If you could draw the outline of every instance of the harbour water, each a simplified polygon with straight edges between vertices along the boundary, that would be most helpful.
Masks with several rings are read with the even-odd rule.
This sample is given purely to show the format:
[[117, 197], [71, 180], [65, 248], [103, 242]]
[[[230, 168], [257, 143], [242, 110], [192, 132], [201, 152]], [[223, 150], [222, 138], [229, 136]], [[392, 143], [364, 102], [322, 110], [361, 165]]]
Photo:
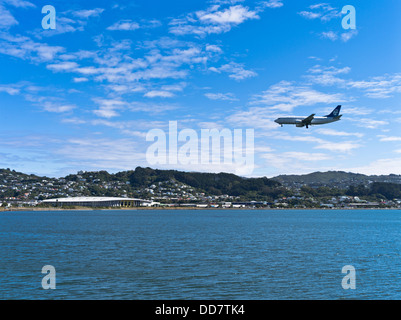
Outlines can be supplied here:
[[[119, 210], [0, 212], [0, 299], [234, 299], [267, 300], [276, 299], [401, 299], [401, 210], [222, 210]], [[41, 268], [46, 265], [54, 266], [56, 273], [56, 289], [43, 290]], [[342, 267], [350, 265], [356, 269], [355, 289], [344, 290]]]

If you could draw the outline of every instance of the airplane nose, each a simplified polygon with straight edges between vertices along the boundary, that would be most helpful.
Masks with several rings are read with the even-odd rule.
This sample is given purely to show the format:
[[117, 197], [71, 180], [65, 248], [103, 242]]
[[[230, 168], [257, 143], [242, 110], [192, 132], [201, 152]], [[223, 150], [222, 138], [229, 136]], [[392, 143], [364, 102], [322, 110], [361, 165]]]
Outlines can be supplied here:
[[276, 123], [278, 123], [278, 119], [277, 119], [273, 121]]

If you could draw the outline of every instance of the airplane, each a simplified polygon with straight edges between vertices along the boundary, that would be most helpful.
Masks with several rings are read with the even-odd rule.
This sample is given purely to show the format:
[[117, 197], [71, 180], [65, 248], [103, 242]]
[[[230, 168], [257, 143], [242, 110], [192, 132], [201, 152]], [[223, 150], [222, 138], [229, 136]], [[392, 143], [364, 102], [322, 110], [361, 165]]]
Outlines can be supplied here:
[[341, 105], [338, 105], [330, 114], [323, 117], [315, 117], [315, 114], [311, 114], [310, 116], [306, 117], [282, 117], [275, 120], [274, 121], [282, 126], [285, 124], [293, 124], [297, 126], [295, 127], [302, 127], [306, 126], [307, 129], [310, 125], [318, 125], [339, 121], [342, 116], [343, 115], [339, 115], [341, 107]]

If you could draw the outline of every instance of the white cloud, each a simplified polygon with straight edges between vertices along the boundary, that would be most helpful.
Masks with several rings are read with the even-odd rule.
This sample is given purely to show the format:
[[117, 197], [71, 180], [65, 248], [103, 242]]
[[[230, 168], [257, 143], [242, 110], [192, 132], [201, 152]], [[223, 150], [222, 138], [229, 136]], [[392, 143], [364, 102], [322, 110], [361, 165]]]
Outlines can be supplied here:
[[46, 62], [54, 60], [57, 56], [59, 54], [65, 51], [64, 47], [56, 46], [51, 46], [44, 43], [35, 42], [31, 39], [27, 37], [18, 35], [14, 36], [10, 34], [0, 34], [0, 53], [8, 55], [19, 58], [25, 60], [30, 60], [34, 62]]
[[[143, 44], [141, 49], [150, 50], [139, 58], [131, 58], [132, 54], [131, 41], [123, 40], [118, 42], [114, 41], [109, 46], [103, 45], [105, 47], [94, 52], [81, 50], [75, 53], [60, 56], [60, 58], [67, 60], [84, 60], [85, 65], [69, 70], [87, 78], [94, 75], [93, 80], [101, 82], [106, 81], [114, 84], [116, 88], [120, 89], [134, 87], [130, 84], [135, 84], [136, 87], [144, 87], [141, 83], [148, 83], [155, 79], [182, 79], [186, 78], [191, 70], [195, 70], [198, 66], [204, 67], [208, 60], [215, 56], [214, 52], [210, 51], [206, 51], [204, 46], [198, 45], [191, 42], [170, 42], [165, 39], [162, 43], [156, 41]], [[181, 83], [162, 87], [162, 91], [180, 91], [184, 88]]]
[[309, 6], [309, 11], [302, 11], [298, 13], [301, 16], [307, 19], [319, 19], [324, 22], [332, 20], [332, 19], [341, 17], [342, 15], [341, 11], [336, 8], [331, 7], [329, 4], [323, 3], [319, 3], [321, 4], [317, 4]]
[[14, 86], [9, 86], [4, 85], [0, 86], [0, 92], [5, 92], [9, 94], [10, 95], [16, 95], [20, 93], [20, 88], [18, 88]]
[[363, 119], [354, 120], [350, 120], [356, 122], [356, 125], [360, 127], [372, 129], [375, 129], [381, 126], [389, 124], [387, 121], [381, 120], [377, 120], [366, 118], [361, 118]]
[[246, 0], [212, 0], [211, 2], [215, 4], [222, 5], [233, 5], [235, 4], [244, 2]]
[[401, 93], [401, 74], [397, 73], [391, 75], [387, 74], [383, 76], [374, 77], [368, 80], [356, 81], [349, 81], [348, 84], [350, 87], [360, 89], [364, 91], [369, 98], [379, 98], [377, 99], [387, 98], [391, 97], [394, 93]]
[[5, 7], [0, 4], [0, 30], [3, 29], [7, 29], [13, 26], [18, 24], [18, 22], [14, 17]]
[[76, 77], [72, 80], [76, 83], [80, 83], [89, 81], [89, 79], [84, 77]]
[[150, 20], [141, 19], [140, 21], [141, 23], [141, 27], [144, 28], [156, 28], [162, 26], [162, 22], [158, 20], [154, 19]]
[[82, 119], [78, 118], [66, 118], [61, 120], [63, 124], [64, 123], [73, 124], [77, 124], [77, 125], [86, 123], [86, 121]]
[[134, 128], [142, 127], [140, 128], [143, 129], [143, 123], [138, 123], [138, 121], [128, 121], [124, 122], [120, 121], [114, 122], [108, 120], [100, 119], [96, 119], [91, 122], [91, 124], [95, 126], [100, 125], [115, 128], [120, 130], [122, 134], [127, 135], [133, 137], [138, 137], [144, 140], [146, 137], [147, 132], [143, 132], [138, 130], [131, 130]]
[[211, 51], [217, 53], [221, 53], [223, 52], [221, 48], [219, 46], [215, 45], [209, 45], [211, 44], [207, 45], [206, 45], [205, 49], [207, 50], [205, 51]]
[[145, 153], [140, 151], [137, 143], [130, 138], [124, 139], [90, 139], [79, 138], [75, 139], [70, 139], [62, 144], [55, 152], [58, 155], [63, 155], [66, 159], [66, 164], [75, 165], [81, 167], [85, 167], [92, 168], [96, 170], [102, 169], [111, 170], [128, 170], [133, 168], [133, 165], [146, 165], [146, 160]]
[[244, 80], [244, 79], [253, 77], [257, 76], [257, 73], [253, 71], [245, 69], [243, 64], [236, 63], [234, 62], [230, 62], [230, 63], [223, 65], [222, 66], [218, 68], [214, 67], [210, 67], [209, 70], [218, 73], [224, 72], [225, 73], [229, 73], [229, 78], [236, 80]]
[[120, 114], [113, 109], [111, 108], [98, 108], [100, 109], [96, 110], [93, 111], [95, 115], [96, 115], [103, 118], [110, 118], [115, 117], [119, 115]]
[[[93, 101], [99, 106], [98, 109], [94, 110], [93, 113], [102, 118], [111, 118], [119, 116], [120, 112], [124, 111], [135, 112], [143, 112], [151, 114], [159, 114], [173, 110], [178, 109], [177, 105], [165, 104], [167, 103], [159, 104], [151, 102], [125, 101], [119, 97], [114, 98], [94, 98]], [[148, 93], [148, 97], [152, 98], [157, 97], [164, 97], [165, 93], [167, 98], [171, 96], [167, 95], [172, 93], [166, 91], [162, 93], [158, 92]]]
[[258, 130], [255, 135], [262, 132], [278, 129], [278, 127], [274, 120], [278, 115], [274, 113], [270, 110], [264, 107], [252, 107], [247, 110], [243, 110], [237, 111], [230, 115], [225, 118], [227, 122], [237, 126], [241, 126], [251, 128], [257, 128]]
[[367, 107], [352, 107], [347, 105], [343, 110], [347, 115], [354, 115], [358, 116], [362, 115], [366, 115], [370, 114], [374, 112], [374, 110], [366, 108]]
[[69, 112], [76, 109], [76, 105], [69, 102], [65, 102], [63, 98], [52, 96], [46, 95], [47, 92], [55, 92], [56, 94], [61, 92], [61, 90], [56, 90], [52, 87], [40, 87], [33, 85], [29, 82], [25, 81], [22, 81], [15, 84], [5, 85], [0, 85], [0, 92], [5, 92], [11, 95], [18, 95], [22, 96], [25, 100], [44, 111], [55, 113], [64, 113]]
[[286, 152], [281, 154], [285, 157], [287, 157], [293, 159], [305, 161], [318, 161], [327, 160], [331, 158], [331, 157], [325, 154], [321, 153], [300, 152], [299, 152], [294, 151], [290, 152]]
[[73, 15], [83, 19], [86, 19], [92, 17], [96, 17], [100, 15], [104, 10], [105, 9], [99, 8], [94, 8], [96, 9], [82, 10], [81, 10], [73, 12]]
[[44, 37], [51, 37], [66, 33], [72, 33], [78, 31], [84, 31], [84, 27], [85, 23], [81, 21], [77, 21], [65, 16], [58, 16], [57, 19], [57, 25], [56, 29], [50, 29], [46, 30], [41, 28], [42, 29], [37, 29], [34, 33], [36, 37], [40, 39]]
[[171, 25], [170, 29], [170, 32], [176, 35], [181, 35], [194, 34], [203, 37], [207, 35], [208, 34], [218, 34], [227, 32], [231, 30], [231, 26], [229, 25], [221, 25], [217, 26], [213, 25], [209, 26], [198, 26], [190, 25], [185, 22], [182, 22], [178, 20], [175, 20], [169, 24]]
[[331, 31], [322, 32], [319, 34], [321, 38], [326, 39], [328, 39], [332, 41], [335, 41], [340, 39], [341, 41], [346, 42], [355, 37], [358, 33], [358, 31], [356, 30], [350, 30], [352, 31], [344, 32], [343, 32], [339, 34], [337, 32]]
[[233, 93], [206, 93], [205, 96], [210, 99], [213, 100], [221, 100], [232, 101], [236, 101], [238, 100]]
[[316, 130], [316, 132], [324, 135], [335, 136], [354, 136], [360, 138], [361, 138], [365, 135], [361, 133], [353, 133], [341, 131], [336, 130], [332, 129], [327, 129], [323, 128], [321, 129]]
[[284, 5], [282, 0], [268, 0], [270, 1], [266, 1], [262, 2], [262, 6], [270, 8], [279, 8], [283, 6]]
[[298, 13], [300, 15], [305, 18], [309, 19], [313, 19], [320, 18], [322, 14], [313, 12], [306, 11], [302, 11]]
[[214, 6], [212, 10], [204, 11], [200, 11], [196, 12], [196, 15], [201, 22], [215, 24], [232, 24], [236, 25], [240, 24], [249, 19], [258, 19], [259, 17], [254, 10], [252, 11], [248, 8], [241, 5], [235, 5], [237, 6], [232, 6], [228, 8], [218, 11], [219, 8], [215, 8], [218, 10], [214, 10]]
[[353, 150], [361, 147], [361, 144], [354, 141], [330, 141], [309, 135], [310, 134], [292, 136], [284, 132], [275, 132], [275, 134], [270, 134], [271, 139], [275, 138], [276, 139], [289, 141], [296, 142], [303, 142], [306, 148], [306, 144], [313, 143], [317, 144], [312, 149], [322, 149], [330, 151], [336, 153], [349, 153]]
[[57, 113], [62, 113], [71, 111], [77, 107], [74, 105], [70, 105], [60, 104], [53, 102], [46, 102], [43, 104], [43, 108], [45, 111]]
[[126, 83], [128, 84], [113, 84], [105, 85], [106, 90], [110, 90], [118, 95], [128, 94], [132, 93], [141, 92], [145, 91], [145, 87], [141, 85], [137, 84], [130, 84]]
[[327, 31], [329, 32], [323, 32], [320, 34], [322, 38], [324, 38], [328, 39], [332, 41], [334, 41], [338, 39], [338, 37], [337, 33], [332, 31]]
[[144, 112], [152, 114], [159, 114], [178, 109], [179, 108], [177, 105], [164, 103], [163, 104], [159, 104], [152, 102], [148, 102], [144, 103], [140, 102], [130, 102], [128, 106], [128, 109], [132, 112]]
[[347, 171], [365, 174], [368, 175], [382, 175], [397, 174], [401, 174], [401, 158], [394, 158], [390, 159], [387, 158], [375, 160], [365, 166], [353, 167], [346, 170]]
[[323, 149], [328, 150], [334, 152], [338, 152], [347, 153], [353, 150], [354, 149], [359, 148], [361, 145], [355, 142], [351, 141], [339, 142], [341, 141], [335, 142], [323, 141], [317, 146], [313, 148], [318, 149]]
[[[338, 19], [342, 17], [342, 13], [341, 10], [337, 9], [326, 3], [318, 3], [320, 4], [310, 5], [307, 10], [302, 11], [297, 13], [302, 17], [309, 20], [319, 20], [325, 24], [334, 19]], [[324, 39], [328, 39], [332, 41], [341, 40], [345, 43], [358, 34], [358, 30], [352, 30], [345, 32], [341, 32], [339, 33], [331, 30], [329, 31], [319, 32], [318, 35]]]
[[315, 170], [316, 166], [316, 162], [323, 161], [332, 159], [327, 155], [322, 153], [304, 152], [295, 152], [284, 152], [282, 153], [272, 152], [261, 154], [260, 157], [265, 160], [269, 167], [272, 167], [281, 172], [279, 173], [295, 173], [299, 174], [303, 172], [303, 173], [307, 173]]
[[145, 97], [153, 98], [158, 97], [166, 98], [173, 97], [174, 95], [174, 94], [168, 91], [157, 90], [153, 90], [144, 94]]
[[124, 108], [126, 106], [126, 102], [123, 101], [118, 99], [110, 99], [98, 98], [94, 98], [93, 101], [100, 106], [99, 107], [98, 109], [93, 111], [97, 116], [104, 118], [110, 118], [118, 116], [120, 114], [115, 110], [120, 110]]
[[401, 137], [399, 136], [381, 136], [380, 139], [380, 141], [385, 142], [401, 142]]
[[341, 35], [341, 39], [343, 42], [347, 42], [348, 41], [354, 37], [358, 34], [358, 31], [356, 30], [350, 30], [352, 31], [342, 33]]
[[61, 62], [59, 63], [51, 64], [47, 65], [47, 68], [50, 70], [57, 72], [70, 72], [78, 68], [79, 66], [77, 63], [73, 62]]
[[89, 18], [98, 16], [105, 10], [100, 8], [96, 8], [89, 10], [68, 11], [62, 12], [57, 12], [57, 24], [56, 29], [50, 29], [46, 30], [42, 28], [37, 28], [32, 32], [36, 37], [40, 39], [44, 37], [51, 37], [67, 33], [72, 33], [78, 31], [84, 31], [85, 27], [87, 24]]
[[269, 89], [259, 94], [252, 97], [251, 104], [261, 104], [269, 106], [273, 109], [284, 111], [290, 111], [299, 106], [314, 105], [320, 103], [326, 103], [326, 104], [343, 102], [346, 101], [342, 94], [338, 93], [332, 94], [324, 93], [313, 89], [307, 86], [296, 86], [292, 83], [287, 81], [282, 81], [269, 87]]
[[387, 74], [381, 76], [371, 77], [366, 80], [355, 80], [342, 78], [340, 75], [350, 74], [351, 68], [347, 67], [338, 68], [333, 66], [326, 67], [318, 65], [316, 65], [308, 70], [308, 75], [303, 76], [311, 83], [327, 86], [337, 85], [346, 89], [358, 89], [365, 93], [366, 96], [370, 98], [380, 99], [389, 98], [397, 93], [401, 93], [401, 73]]
[[316, 65], [308, 70], [309, 75], [304, 77], [313, 83], [326, 86], [336, 85], [340, 85], [345, 83], [344, 79], [338, 77], [337, 75], [343, 74], [347, 74], [352, 70], [349, 67], [337, 68], [333, 66], [327, 67], [322, 66]]
[[[201, 45], [186, 41], [171, 41], [165, 38], [161, 41], [151, 41], [140, 48], [148, 51], [144, 54], [137, 58], [132, 58], [133, 51], [132, 46], [132, 41], [128, 40], [103, 40], [101, 47], [94, 51], [84, 50], [65, 53], [65, 49], [61, 47], [52, 47], [42, 43], [35, 42], [27, 37], [0, 34], [0, 53], [8, 54], [23, 59], [29, 59], [35, 62], [47, 62], [47, 69], [56, 72], [67, 72], [75, 74], [71, 81], [82, 82], [93, 80], [99, 82], [108, 82], [105, 87], [113, 90], [113, 95], [126, 94], [148, 90], [147, 98], [158, 96], [171, 97], [173, 92], [183, 91], [186, 85], [183, 81], [176, 84], [166, 84], [157, 89], [152, 83], [154, 79], [185, 79], [192, 70], [205, 69], [206, 63], [216, 57], [216, 53], [220, 51], [218, 45]], [[231, 71], [225, 67], [221, 69], [233, 72], [239, 71], [237, 75], [231, 75], [232, 78], [240, 79], [250, 75], [241, 65], [231, 65]], [[112, 116], [115, 112], [101, 110], [102, 114]], [[162, 93], [152, 92], [153, 91], [162, 91]]]
[[176, 84], [164, 85], [160, 88], [164, 91], [168, 91], [179, 92], [183, 91], [187, 84], [184, 82], [183, 82]]
[[112, 25], [107, 28], [107, 30], [113, 30], [131, 31], [136, 30], [140, 28], [140, 26], [138, 23], [131, 20], [121, 20]]
[[4, 2], [15, 7], [20, 8], [32, 8], [37, 7], [34, 4], [28, 1], [22, 0], [3, 0], [3, 2]]
[[[211, 5], [208, 9], [194, 12], [189, 14], [183, 18], [173, 19], [170, 23], [170, 27], [169, 31], [174, 34], [179, 35], [194, 34], [203, 37], [209, 34], [218, 34], [230, 31], [232, 28], [241, 24], [248, 20], [260, 19], [259, 14], [266, 7], [279, 7], [281, 3], [280, 1], [269, 1], [267, 2], [262, 2], [259, 7], [255, 8], [253, 10], [240, 4], [238, 5], [233, 5], [224, 8], [222, 7], [223, 3]], [[230, 2], [224, 1], [224, 5]]]

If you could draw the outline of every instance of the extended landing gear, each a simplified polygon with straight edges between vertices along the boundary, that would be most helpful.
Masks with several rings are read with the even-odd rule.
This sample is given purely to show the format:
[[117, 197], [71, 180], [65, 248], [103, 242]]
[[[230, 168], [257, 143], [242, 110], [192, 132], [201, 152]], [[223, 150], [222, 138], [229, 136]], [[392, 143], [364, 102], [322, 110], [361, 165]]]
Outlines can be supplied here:
[[308, 127], [310, 126], [306, 125], [306, 129], [310, 128]]

